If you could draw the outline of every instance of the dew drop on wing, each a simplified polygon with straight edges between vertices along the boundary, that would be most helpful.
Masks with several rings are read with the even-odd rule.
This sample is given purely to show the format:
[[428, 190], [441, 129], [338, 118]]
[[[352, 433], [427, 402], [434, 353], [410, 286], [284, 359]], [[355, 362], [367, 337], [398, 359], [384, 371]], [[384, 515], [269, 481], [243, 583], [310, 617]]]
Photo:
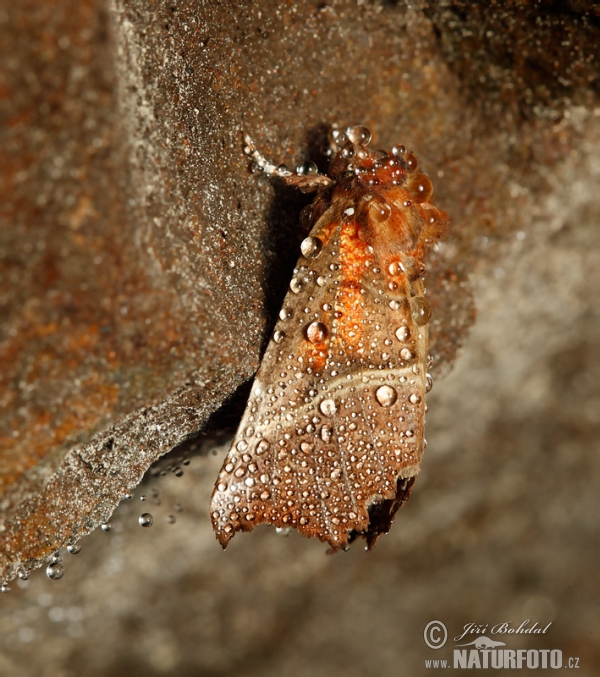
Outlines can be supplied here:
[[319, 408], [322, 414], [330, 418], [336, 414], [337, 410], [337, 406], [334, 400], [330, 398], [328, 398], [321, 401]]
[[310, 236], [303, 240], [300, 246], [301, 252], [304, 257], [308, 259], [314, 259], [318, 257], [322, 250], [323, 245], [320, 239], [316, 237]]
[[324, 342], [328, 335], [327, 327], [323, 323], [319, 322], [312, 322], [306, 329], [306, 336], [308, 340], [312, 343], [319, 343]]
[[397, 400], [398, 395], [396, 389], [389, 385], [383, 385], [378, 388], [375, 393], [375, 396], [379, 404], [384, 407], [389, 407], [393, 405]]
[[405, 342], [409, 340], [411, 335], [410, 329], [407, 326], [403, 325], [396, 330], [395, 335], [398, 340], [402, 342]]
[[416, 296], [411, 299], [411, 312], [413, 319], [418, 326], [423, 326], [429, 323], [431, 316], [431, 308], [426, 299], [422, 296]]

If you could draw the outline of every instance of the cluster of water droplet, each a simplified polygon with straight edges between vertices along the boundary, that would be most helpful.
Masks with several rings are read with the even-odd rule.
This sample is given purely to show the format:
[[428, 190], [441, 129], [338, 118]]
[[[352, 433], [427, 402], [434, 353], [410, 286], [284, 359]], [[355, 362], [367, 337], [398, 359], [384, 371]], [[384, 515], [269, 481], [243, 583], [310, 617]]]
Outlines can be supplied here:
[[[156, 476], [162, 476], [170, 474], [180, 478], [183, 474], [183, 466], [188, 466], [190, 462], [189, 458], [183, 457], [173, 461], [159, 462], [152, 473]], [[65, 566], [63, 560], [63, 556], [60, 551], [56, 551], [51, 557], [46, 566], [45, 573], [48, 579], [55, 581], [62, 579], [65, 573]], [[157, 506], [162, 505], [159, 490], [155, 487], [151, 487], [148, 493], [138, 496], [141, 502], [150, 502]], [[152, 513], [144, 512], [138, 516], [138, 524], [143, 527], [148, 528], [155, 522]], [[167, 514], [166, 519], [167, 524], [175, 524], [177, 520], [175, 513], [182, 512], [184, 508], [176, 502], [173, 506], [174, 513]], [[66, 551], [73, 556], [81, 552], [81, 543], [73, 542], [66, 546]], [[28, 581], [32, 569], [23, 568], [18, 571], [18, 578], [22, 581]], [[113, 532], [113, 522], [105, 522], [100, 525], [101, 530], [107, 533]], [[0, 584], [0, 592], [9, 592], [11, 588], [10, 584], [6, 581]], [[134, 497], [134, 493], [125, 493], [122, 500], [129, 503]], [[123, 525], [117, 520], [118, 531], [122, 531]]]

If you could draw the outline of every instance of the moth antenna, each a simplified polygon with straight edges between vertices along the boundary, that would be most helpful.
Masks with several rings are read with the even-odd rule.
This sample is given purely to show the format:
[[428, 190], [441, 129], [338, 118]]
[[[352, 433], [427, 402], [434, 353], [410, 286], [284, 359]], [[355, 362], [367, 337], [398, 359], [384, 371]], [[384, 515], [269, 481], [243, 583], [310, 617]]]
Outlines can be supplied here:
[[298, 166], [294, 172], [290, 171], [285, 164], [276, 165], [268, 160], [256, 147], [251, 137], [247, 133], [244, 137], [244, 151], [253, 161], [253, 167], [260, 172], [270, 176], [275, 176], [285, 179], [286, 184], [293, 186], [304, 192], [313, 192], [319, 189], [330, 187], [334, 182], [327, 175], [319, 173], [317, 166], [314, 162], [308, 161]]
[[244, 152], [254, 161], [254, 167], [258, 169], [261, 172], [269, 176], [287, 177], [295, 175], [284, 164], [276, 165], [268, 160], [263, 154], [259, 152], [250, 136], [246, 134], [244, 137]]

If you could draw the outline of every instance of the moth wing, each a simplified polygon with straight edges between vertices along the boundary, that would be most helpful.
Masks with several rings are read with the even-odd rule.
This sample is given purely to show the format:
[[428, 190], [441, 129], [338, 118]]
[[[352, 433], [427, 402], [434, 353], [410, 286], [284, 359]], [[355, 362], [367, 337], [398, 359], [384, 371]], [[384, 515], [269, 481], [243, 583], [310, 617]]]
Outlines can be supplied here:
[[278, 321], [256, 377], [245, 413], [219, 476], [212, 499], [211, 514], [217, 536], [224, 548], [237, 530], [249, 531], [260, 523], [294, 527], [304, 535], [329, 542], [334, 549], [345, 547], [356, 535], [365, 534], [370, 547], [379, 534], [388, 530], [397, 507], [407, 498], [422, 457], [427, 353], [427, 328], [416, 324], [411, 313], [411, 297], [423, 293], [420, 281], [411, 284], [401, 270], [389, 271], [374, 249], [358, 237], [356, 224], [344, 217], [340, 209], [330, 208], [319, 220], [307, 238]]

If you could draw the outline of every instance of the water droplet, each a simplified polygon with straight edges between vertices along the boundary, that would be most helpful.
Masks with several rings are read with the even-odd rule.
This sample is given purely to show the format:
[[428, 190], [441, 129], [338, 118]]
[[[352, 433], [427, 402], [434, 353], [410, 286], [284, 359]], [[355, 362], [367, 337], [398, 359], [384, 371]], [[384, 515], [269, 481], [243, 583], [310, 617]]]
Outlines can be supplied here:
[[414, 358], [414, 354], [411, 350], [407, 348], [403, 348], [400, 352], [400, 356], [403, 360], [408, 361]]
[[411, 311], [413, 319], [418, 326], [424, 326], [430, 321], [431, 315], [431, 307], [425, 298], [421, 296], [417, 296], [411, 299]]
[[240, 440], [236, 445], [236, 449], [241, 452], [247, 451], [248, 447], [248, 443], [244, 440]]
[[153, 518], [152, 514], [148, 513], [144, 513], [139, 516], [138, 521], [139, 525], [146, 528], [152, 526], [153, 522]]
[[389, 407], [393, 405], [397, 400], [397, 393], [395, 389], [391, 386], [387, 385], [383, 385], [378, 388], [375, 393], [376, 398], [380, 405], [385, 407]]
[[48, 565], [46, 569], [46, 573], [47, 577], [51, 580], [60, 580], [64, 576], [65, 570], [64, 566], [60, 562], [56, 562]]
[[401, 303], [396, 300], [391, 300], [389, 303], [389, 308], [395, 311], [399, 310], [401, 307]]
[[326, 283], [326, 277], [322, 276], [317, 277], [316, 282], [318, 286], [323, 287]]
[[306, 329], [306, 336], [308, 340], [312, 343], [320, 343], [326, 340], [328, 333], [327, 327], [323, 323], [319, 322], [311, 322]]
[[290, 282], [290, 288], [292, 292], [297, 294], [301, 291], [302, 287], [302, 283], [300, 279], [296, 277], [293, 277]]
[[285, 332], [281, 331], [282, 330], [278, 330], [274, 332], [273, 337], [273, 341], [278, 344], [282, 343], [286, 336]]
[[8, 583], [6, 582], [5, 582], [0, 585], [0, 592], [5, 593], [11, 592], [10, 591], [11, 589]]
[[382, 200], [374, 198], [368, 202], [368, 207], [370, 214], [374, 221], [380, 224], [386, 222], [390, 218], [392, 211], [390, 205]]
[[75, 543], [67, 546], [67, 551], [71, 554], [78, 554], [81, 550], [81, 546], [79, 543]]
[[407, 341], [410, 337], [411, 333], [410, 334], [410, 330], [407, 326], [403, 325], [397, 329], [395, 333], [396, 337], [398, 340], [403, 342]]
[[350, 145], [345, 145], [341, 152], [342, 157], [346, 159], [351, 159], [355, 154], [354, 148]]
[[371, 134], [370, 130], [366, 127], [362, 125], [355, 125], [347, 128], [347, 135], [351, 142], [355, 144], [360, 146], [364, 146], [368, 145], [371, 140]]
[[305, 176], [306, 175], [318, 175], [318, 167], [314, 162], [310, 161], [306, 161], [301, 165], [297, 167], [296, 171], [297, 175]]
[[407, 165], [408, 169], [412, 171], [416, 170], [418, 163], [417, 159], [412, 153], [408, 153], [404, 155], [404, 159]]
[[328, 417], [334, 416], [337, 411], [337, 407], [335, 401], [329, 398], [321, 401], [319, 408], [322, 414]]
[[333, 430], [331, 426], [325, 425], [324, 424], [321, 428], [320, 433], [321, 438], [324, 442], [328, 442], [331, 438], [333, 434]]
[[112, 525], [107, 523], [105, 523], [101, 525], [101, 529], [106, 532], [107, 532], [111, 531], [112, 527]]
[[313, 217], [314, 212], [314, 208], [312, 204], [303, 208], [300, 213], [300, 222], [302, 227], [308, 230], [311, 224]]
[[316, 237], [309, 236], [303, 240], [300, 246], [302, 255], [306, 258], [311, 259], [317, 258], [322, 251], [323, 245], [320, 239]]
[[29, 579], [30, 575], [30, 571], [29, 571], [25, 569], [21, 569], [18, 573], [18, 576], [20, 580], [24, 580], [25, 581]]
[[343, 132], [339, 130], [332, 130], [331, 135], [335, 143], [339, 146], [343, 145], [347, 140], [346, 134]]
[[411, 176], [408, 182], [407, 187], [417, 203], [428, 202], [433, 194], [433, 185], [429, 178], [423, 174], [416, 174]]
[[176, 523], [176, 516], [171, 514], [166, 517], [166, 520], [168, 524], [172, 524]]
[[426, 213], [427, 214], [426, 219], [427, 223], [431, 225], [436, 224], [440, 219], [440, 211], [435, 208], [430, 206]]
[[267, 440], [263, 439], [258, 442], [258, 443], [255, 449], [255, 452], [260, 455], [264, 453], [269, 449], [270, 445], [270, 444]]
[[428, 373], [426, 375], [425, 391], [426, 393], [430, 392], [433, 386], [433, 380], [432, 376]]
[[419, 404], [417, 403], [421, 402], [421, 398], [418, 394], [414, 393], [409, 396], [409, 402], [414, 405]]
[[284, 537], [288, 537], [292, 531], [291, 527], [285, 527], [279, 528], [281, 527], [276, 527], [275, 532], [280, 536]]

